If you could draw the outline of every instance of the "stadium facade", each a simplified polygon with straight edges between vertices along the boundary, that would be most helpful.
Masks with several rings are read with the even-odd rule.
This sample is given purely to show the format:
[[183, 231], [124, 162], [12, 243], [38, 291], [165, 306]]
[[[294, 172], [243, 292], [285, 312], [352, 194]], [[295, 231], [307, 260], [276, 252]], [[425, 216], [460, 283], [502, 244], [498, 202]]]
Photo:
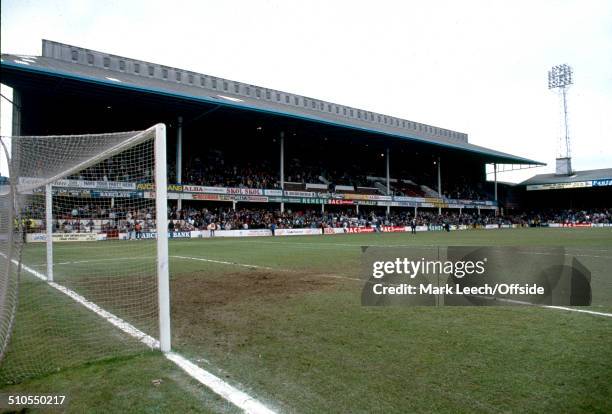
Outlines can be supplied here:
[[574, 171], [570, 174], [538, 174], [523, 182], [518, 185], [523, 193], [522, 198], [524, 207], [531, 208], [564, 208], [568, 209], [583, 208], [609, 208], [612, 197], [612, 168], [603, 169]]
[[[169, 129], [168, 152], [176, 160], [171, 167], [169, 198], [176, 199], [179, 206], [186, 200], [259, 203], [280, 203], [281, 209], [287, 204], [320, 204], [322, 208], [335, 205], [371, 206], [389, 208], [480, 209], [497, 210], [497, 183], [487, 184], [485, 166], [492, 163], [495, 169], [502, 164], [526, 166], [545, 165], [540, 162], [471, 144], [465, 133], [299, 95], [60, 43], [43, 40], [42, 56], [3, 54], [1, 64], [2, 82], [14, 89], [13, 135], [37, 135], [95, 133], [143, 129], [158, 122], [165, 122]], [[269, 187], [241, 185], [233, 187], [218, 183], [203, 185], [191, 182], [184, 158], [210, 146], [226, 145], [224, 150], [252, 154], [252, 162], [270, 161], [278, 176], [277, 182]], [[299, 156], [318, 159], [329, 153], [328, 165], [353, 159], [352, 168], [366, 172], [368, 184], [359, 186], [320, 175], [312, 182], [292, 182], [289, 161]], [[483, 188], [479, 197], [445, 195], [446, 183], [450, 183], [460, 174], [463, 182]], [[415, 171], [427, 170], [429, 186], [403, 177], [406, 170]], [[100, 183], [75, 183], [61, 183], [95, 190]], [[138, 191], [147, 191], [147, 183], [137, 183]]]

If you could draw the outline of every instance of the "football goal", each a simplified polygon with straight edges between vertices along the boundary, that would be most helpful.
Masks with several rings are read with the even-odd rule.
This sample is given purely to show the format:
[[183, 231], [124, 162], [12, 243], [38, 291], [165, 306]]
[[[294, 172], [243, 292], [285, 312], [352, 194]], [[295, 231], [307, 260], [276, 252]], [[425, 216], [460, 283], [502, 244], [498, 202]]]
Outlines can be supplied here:
[[0, 185], [0, 385], [14, 383], [84, 363], [156, 349], [170, 352], [170, 332], [167, 222], [166, 131], [162, 123], [143, 131], [82, 135], [1, 137], [0, 164], [3, 175]]

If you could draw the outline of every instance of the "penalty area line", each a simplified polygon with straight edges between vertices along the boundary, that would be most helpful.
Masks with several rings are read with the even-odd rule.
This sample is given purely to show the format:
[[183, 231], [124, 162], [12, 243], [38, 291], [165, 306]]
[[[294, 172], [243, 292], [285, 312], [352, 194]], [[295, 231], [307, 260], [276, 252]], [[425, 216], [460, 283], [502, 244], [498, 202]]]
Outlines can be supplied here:
[[[208, 262], [220, 264], [231, 265], [248, 268], [257, 269], [263, 269], [277, 272], [296, 273], [296, 270], [269, 267], [265, 266], [245, 264], [235, 262], [223, 261], [216, 260], [212, 259], [193, 257], [179, 256], [174, 255], [168, 257], [172, 258]], [[340, 279], [357, 281], [361, 282], [362, 280], [357, 278], [353, 278], [344, 276], [325, 274], [314, 274], [309, 276], [328, 278]]]
[[546, 305], [512, 299], [506, 298], [500, 298], [491, 296], [471, 295], [467, 295], [470, 296], [491, 300], [515, 304], [531, 306], [540, 308], [560, 310], [589, 314], [597, 316], [612, 317], [612, 313], [601, 312], [589, 310], [572, 308], [571, 307], [551, 305]]
[[539, 305], [544, 308], [551, 309], [570, 311], [574, 312], [585, 313], [593, 315], [608, 317], [612, 317], [611, 313], [600, 312], [588, 310], [579, 309], [562, 306], [546, 305]]
[[271, 267], [256, 265], [243, 264], [235, 262], [224, 261], [202, 258], [173, 255], [168, 257], [173, 258], [200, 261], [220, 264], [231, 265], [242, 267], [258, 269], [275, 270], [280, 270]]
[[[133, 260], [140, 260], [155, 259], [155, 256], [136, 256], [134, 257], [123, 257], [102, 259], [98, 259], [80, 260], [74, 261], [54, 262], [54, 266], [62, 265], [81, 264], [86, 264], [100, 262], [114, 261]], [[29, 265], [33, 268], [38, 267], [47, 267], [46, 263], [41, 263], [43, 264], [39, 264]]]
[[[174, 352], [163, 353], [165, 357], [190, 376], [208, 388], [246, 413], [259, 414], [274, 414], [276, 413], [254, 398], [234, 387], [220, 378], [198, 366], [181, 355]], [[143, 332], [134, 326], [102, 308], [70, 289], [51, 281], [47, 281], [47, 276], [25, 265], [21, 264], [24, 270], [51, 286], [98, 315], [125, 333], [135, 338], [152, 349], [159, 349], [160, 345], [158, 340]], [[12, 263], [19, 265], [18, 260], [12, 259]], [[4, 254], [0, 253], [4, 258], [8, 257]]]

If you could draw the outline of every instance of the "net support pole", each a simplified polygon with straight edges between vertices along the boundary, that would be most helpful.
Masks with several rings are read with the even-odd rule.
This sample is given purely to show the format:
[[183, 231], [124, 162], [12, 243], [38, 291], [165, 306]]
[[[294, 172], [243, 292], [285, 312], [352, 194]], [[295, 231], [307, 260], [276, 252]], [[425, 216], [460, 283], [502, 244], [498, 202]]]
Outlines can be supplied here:
[[155, 180], [156, 184], [155, 193], [157, 241], [157, 264], [158, 286], [159, 316], [159, 334], [160, 348], [162, 352], [169, 352], [171, 347], [169, 281], [168, 244], [167, 188], [166, 163], [166, 128], [164, 124], [159, 124], [155, 126]]
[[[280, 134], [280, 181], [281, 189], [284, 195], [285, 174], [284, 173], [284, 131], [281, 131]], [[280, 211], [284, 213], [284, 202], [281, 201], [280, 207]]]
[[47, 278], [49, 282], [53, 281], [53, 241], [52, 236], [53, 232], [52, 207], [52, 184], [46, 184], [45, 189], [45, 211], [46, 233], [46, 256]]
[[[387, 196], [391, 195], [390, 184], [390, 151], [388, 147], [386, 149], [386, 188]], [[388, 217], [390, 213], [390, 205], [387, 205], [386, 213]]]
[[[176, 154], [176, 180], [177, 184], [182, 184], [182, 127], [183, 119], [180, 115], [177, 120], [177, 131]], [[182, 211], [182, 200], [180, 195], [177, 202], [177, 209]]]

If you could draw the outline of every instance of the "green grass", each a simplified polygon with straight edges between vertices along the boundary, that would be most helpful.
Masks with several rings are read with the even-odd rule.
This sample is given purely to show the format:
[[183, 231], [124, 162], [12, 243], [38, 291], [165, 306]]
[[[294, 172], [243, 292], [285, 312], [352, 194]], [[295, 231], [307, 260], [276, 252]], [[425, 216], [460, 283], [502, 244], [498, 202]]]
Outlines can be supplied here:
[[[521, 229], [507, 230], [352, 235], [198, 240], [174, 240], [170, 241], [173, 348], [205, 368], [283, 412], [611, 412], [612, 405], [612, 318], [533, 307], [364, 307], [359, 303], [362, 284], [358, 279], [362, 245], [403, 246], [487, 245], [536, 246], [565, 246], [568, 252], [579, 256], [592, 272], [593, 306], [586, 308], [612, 313], [612, 232], [608, 229]], [[105, 401], [100, 395], [122, 394], [113, 411], [124, 405], [133, 412], [205, 412], [232, 409], [195, 385], [157, 353], [139, 353], [134, 357], [104, 359], [90, 365], [63, 363], [65, 369], [12, 386], [15, 390], [55, 390], [58, 383], [70, 397], [73, 412], [101, 410]], [[147, 241], [55, 244], [56, 279], [87, 296], [94, 295], [88, 277], [101, 283], [113, 274], [151, 267], [154, 244]], [[104, 296], [94, 301], [136, 324], [142, 317]], [[27, 264], [44, 271], [44, 247], [31, 245], [24, 254]], [[104, 331], [100, 346], [109, 347], [101, 355], [112, 355], [123, 340]], [[173, 257], [199, 258], [268, 267], [258, 269]], [[169, 379], [151, 389], [149, 377], [157, 375]], [[104, 380], [104, 370], [113, 368], [121, 379]], [[77, 321], [93, 317], [71, 310]], [[89, 259], [99, 262], [58, 264]], [[99, 386], [87, 388], [83, 383], [94, 381]], [[53, 346], [69, 347], [60, 341]], [[148, 280], [141, 270], [141, 280]]]
[[[111, 359], [96, 363], [82, 365], [78, 367], [53, 374], [36, 378], [20, 384], [2, 387], [1, 393], [8, 393], [39, 395], [43, 394], [66, 395], [67, 399], [66, 412], [75, 413], [234, 413], [241, 412], [231, 404], [214, 394], [186, 375], [158, 352], [150, 352], [136, 356]], [[27, 412], [50, 412], [36, 409]]]
[[246, 304], [237, 310], [243, 319], [224, 324], [224, 329], [236, 331], [180, 346], [185, 353], [196, 357], [204, 349], [213, 366], [222, 366], [238, 382], [249, 384], [251, 389], [266, 398], [281, 401], [283, 410], [303, 412], [455, 412], [468, 411], [487, 412], [567, 412], [590, 408], [608, 412], [610, 407], [612, 356], [609, 345], [612, 332], [610, 321], [593, 318], [586, 322], [583, 315], [535, 312], [528, 309], [488, 308], [476, 311], [467, 308], [451, 309], [395, 308], [356, 310], [359, 305], [352, 295], [319, 294], [289, 301], [281, 306]]

